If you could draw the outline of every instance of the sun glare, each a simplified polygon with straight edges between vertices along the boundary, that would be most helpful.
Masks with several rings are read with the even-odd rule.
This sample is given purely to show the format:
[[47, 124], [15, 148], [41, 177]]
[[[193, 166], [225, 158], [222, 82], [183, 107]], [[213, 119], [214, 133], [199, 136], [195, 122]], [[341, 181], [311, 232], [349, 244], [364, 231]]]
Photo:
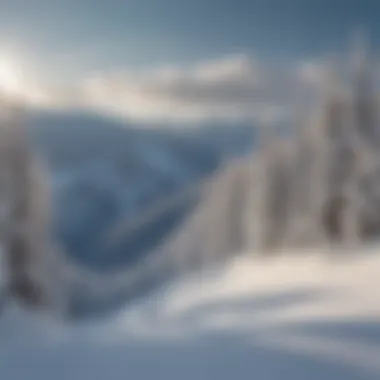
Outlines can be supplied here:
[[22, 90], [22, 77], [21, 70], [16, 63], [14, 63], [11, 59], [5, 58], [0, 56], [0, 91], [3, 95], [12, 96], [17, 96]]
[[3, 54], [0, 53], [0, 95], [1, 101], [26, 103], [30, 105], [45, 105], [49, 103], [49, 98], [36, 82], [32, 82], [30, 77], [26, 78], [24, 68], [18, 59], [16, 59], [12, 56]]

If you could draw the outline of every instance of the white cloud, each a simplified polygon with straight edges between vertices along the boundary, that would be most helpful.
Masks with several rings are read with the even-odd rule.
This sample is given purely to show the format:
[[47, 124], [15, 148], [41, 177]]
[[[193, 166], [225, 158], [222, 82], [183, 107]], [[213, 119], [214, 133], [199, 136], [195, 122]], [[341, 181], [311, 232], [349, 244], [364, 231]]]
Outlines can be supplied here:
[[83, 107], [118, 116], [147, 121], [200, 121], [208, 119], [244, 119], [277, 120], [286, 116], [296, 98], [312, 91], [319, 86], [323, 76], [323, 66], [316, 62], [304, 62], [289, 68], [276, 68], [266, 66], [246, 55], [236, 55], [210, 61], [201, 62], [187, 67], [173, 66], [157, 68], [138, 72], [126, 69], [118, 71], [91, 75], [65, 90], [50, 90], [50, 103], [47, 96], [41, 97], [48, 106]]
[[327, 67], [321, 62], [315, 61], [306, 61], [300, 63], [297, 70], [299, 77], [304, 84], [314, 85], [318, 87], [322, 85], [324, 81], [326, 75], [326, 71]]

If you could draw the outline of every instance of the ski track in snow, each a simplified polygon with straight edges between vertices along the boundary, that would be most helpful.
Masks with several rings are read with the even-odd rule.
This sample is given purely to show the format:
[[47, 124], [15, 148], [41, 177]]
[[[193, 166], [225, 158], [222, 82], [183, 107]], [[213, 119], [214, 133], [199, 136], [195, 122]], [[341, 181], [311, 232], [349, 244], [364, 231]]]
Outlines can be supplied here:
[[281, 254], [275, 258], [260, 258], [250, 254], [239, 257], [222, 269], [206, 272], [184, 279], [106, 319], [74, 325], [64, 325], [40, 315], [23, 312], [14, 306], [3, 311], [0, 324], [0, 379], [25, 379], [106, 379], [111, 380], [164, 378], [169, 379], [263, 379], [267, 380], [286, 379], [327, 379], [361, 380], [380, 378], [380, 301], [378, 297], [380, 261], [376, 246], [350, 255], [345, 252], [306, 252]]

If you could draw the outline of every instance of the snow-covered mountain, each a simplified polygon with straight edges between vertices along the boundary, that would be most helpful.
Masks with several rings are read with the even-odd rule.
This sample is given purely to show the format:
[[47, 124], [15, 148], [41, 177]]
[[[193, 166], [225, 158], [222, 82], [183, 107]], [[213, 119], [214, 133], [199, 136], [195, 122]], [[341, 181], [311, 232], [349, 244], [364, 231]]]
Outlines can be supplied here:
[[[158, 281], [151, 271], [140, 270], [144, 274], [136, 286], [131, 279], [143, 262], [155, 260], [158, 253], [187, 223], [196, 208], [202, 203], [205, 181], [216, 173], [235, 157], [242, 157], [251, 151], [255, 138], [255, 128], [251, 125], [212, 125], [181, 129], [165, 128], [150, 129], [86, 114], [66, 113], [34, 113], [27, 114], [28, 129], [36, 151], [48, 167], [48, 178], [52, 185], [53, 213], [52, 237], [72, 263], [72, 269], [77, 274], [75, 282], [69, 286], [71, 295], [70, 308], [72, 316], [90, 316], [96, 312], [101, 314], [118, 307], [139, 294], [144, 294], [162, 282], [162, 276]], [[107, 284], [100, 294], [90, 286], [95, 284]]]
[[172, 276], [193, 269], [201, 270], [206, 263], [222, 263], [235, 253], [245, 249], [273, 251], [292, 246], [323, 246], [332, 242], [351, 243], [378, 237], [380, 213], [376, 211], [379, 199], [378, 188], [377, 110], [366, 57], [362, 55], [353, 75], [353, 82], [348, 92], [340, 83], [335, 72], [331, 70], [318, 118], [297, 127], [294, 138], [279, 137], [277, 128], [267, 125], [258, 132], [252, 125], [206, 126], [191, 129], [139, 128], [81, 114], [61, 114], [29, 115], [29, 129], [40, 152], [48, 162], [54, 189], [55, 220], [53, 234], [72, 262], [70, 289], [70, 312], [77, 317], [99, 313], [116, 307], [162, 284]]
[[177, 193], [214, 172], [227, 157], [246, 154], [252, 146], [254, 131], [252, 125], [239, 125], [197, 128], [184, 130], [172, 129], [148, 129], [86, 115], [39, 114], [29, 117], [32, 135], [41, 154], [47, 161], [54, 187], [56, 232], [69, 253], [78, 261], [101, 271], [113, 268], [135, 260], [134, 255], [138, 258], [149, 248], [154, 247], [157, 243], [174, 225], [179, 223], [184, 213], [191, 205], [187, 198], [166, 216], [160, 215], [159, 227], [155, 225], [142, 236], [127, 240], [114, 252], [104, 251], [98, 239], [109, 229], [120, 222], [131, 221], [140, 214], [147, 211], [162, 199]]

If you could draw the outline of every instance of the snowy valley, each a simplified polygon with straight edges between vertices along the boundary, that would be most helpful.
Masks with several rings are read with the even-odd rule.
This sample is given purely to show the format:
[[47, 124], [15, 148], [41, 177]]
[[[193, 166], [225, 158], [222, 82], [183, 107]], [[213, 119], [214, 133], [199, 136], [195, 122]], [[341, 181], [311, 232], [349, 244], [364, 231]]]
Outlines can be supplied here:
[[[351, 85], [339, 80], [334, 67], [330, 67], [316, 117], [286, 129], [285, 137], [278, 137], [279, 126], [265, 124], [200, 127], [181, 131], [135, 128], [87, 115], [30, 114], [28, 129], [36, 151], [46, 162], [52, 189], [52, 220], [45, 232], [62, 254], [57, 271], [41, 288], [41, 295], [62, 297], [53, 315], [34, 307], [26, 309], [19, 305], [15, 294], [4, 302], [0, 319], [0, 379], [147, 379], [152, 377], [170, 379], [221, 379], [367, 380], [380, 378], [380, 302], [377, 295], [380, 269], [379, 239], [380, 221], [378, 112], [369, 59], [363, 50], [357, 49], [350, 71]], [[34, 276], [34, 260], [13, 264], [18, 276]], [[2, 272], [4, 283], [15, 273]], [[41, 259], [57, 254], [53, 249]]]

